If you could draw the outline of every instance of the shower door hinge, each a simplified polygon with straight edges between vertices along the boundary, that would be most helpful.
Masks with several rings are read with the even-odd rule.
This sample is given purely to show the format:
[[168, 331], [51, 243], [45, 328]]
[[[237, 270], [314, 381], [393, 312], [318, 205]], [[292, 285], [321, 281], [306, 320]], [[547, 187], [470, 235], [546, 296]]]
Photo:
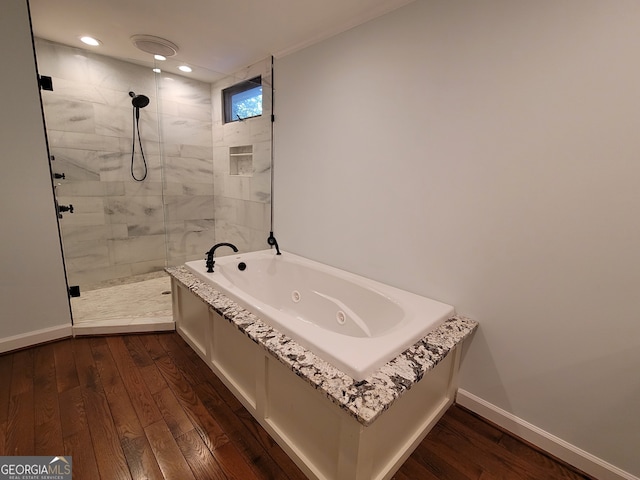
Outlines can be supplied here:
[[38, 75], [39, 85], [42, 90], [54, 91], [53, 90], [53, 86], [52, 77], [50, 76], [42, 76]]
[[70, 297], [80, 297], [80, 287], [77, 285], [73, 286], [69, 286], [68, 291]]

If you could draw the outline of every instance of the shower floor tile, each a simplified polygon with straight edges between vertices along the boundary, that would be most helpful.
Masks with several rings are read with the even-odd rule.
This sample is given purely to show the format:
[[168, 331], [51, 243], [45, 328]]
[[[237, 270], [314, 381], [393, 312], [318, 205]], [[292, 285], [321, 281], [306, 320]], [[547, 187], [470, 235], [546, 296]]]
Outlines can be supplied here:
[[173, 330], [175, 326], [173, 321], [170, 288], [170, 277], [164, 274], [160, 277], [133, 283], [129, 283], [83, 292], [81, 297], [72, 298], [71, 302], [74, 321], [74, 333], [79, 334], [103, 334], [145, 332], [163, 330]]

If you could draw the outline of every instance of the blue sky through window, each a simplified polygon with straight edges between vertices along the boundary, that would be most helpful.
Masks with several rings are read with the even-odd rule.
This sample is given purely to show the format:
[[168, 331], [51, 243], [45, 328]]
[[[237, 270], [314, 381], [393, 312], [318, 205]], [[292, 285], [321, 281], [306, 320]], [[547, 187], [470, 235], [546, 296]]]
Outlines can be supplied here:
[[262, 86], [259, 85], [250, 89], [242, 91], [232, 95], [231, 99], [232, 105], [232, 120], [241, 120], [250, 117], [262, 115]]

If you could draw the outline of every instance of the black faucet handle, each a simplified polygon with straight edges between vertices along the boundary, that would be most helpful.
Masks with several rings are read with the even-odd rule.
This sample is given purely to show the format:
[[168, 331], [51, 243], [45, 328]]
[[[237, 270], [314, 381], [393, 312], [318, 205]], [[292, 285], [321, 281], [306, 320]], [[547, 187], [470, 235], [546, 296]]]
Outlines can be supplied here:
[[74, 213], [74, 206], [71, 204], [67, 205], [69, 206], [63, 205], [58, 205], [58, 211], [59, 213], [64, 212]]
[[207, 269], [207, 273], [213, 273], [213, 268], [215, 264], [211, 250], [205, 254], [206, 265]]

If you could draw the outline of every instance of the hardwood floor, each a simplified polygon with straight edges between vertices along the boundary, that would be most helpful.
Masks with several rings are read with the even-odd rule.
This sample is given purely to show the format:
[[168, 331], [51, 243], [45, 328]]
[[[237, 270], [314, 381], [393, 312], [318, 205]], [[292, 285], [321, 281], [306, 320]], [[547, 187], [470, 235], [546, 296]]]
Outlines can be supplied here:
[[[0, 356], [0, 455], [72, 455], [74, 480], [164, 479], [230, 480], [277, 479], [301, 480], [306, 477], [222, 383], [176, 333], [66, 339]], [[393, 478], [398, 480], [583, 479], [590, 478], [536, 450], [460, 407], [453, 405]]]

